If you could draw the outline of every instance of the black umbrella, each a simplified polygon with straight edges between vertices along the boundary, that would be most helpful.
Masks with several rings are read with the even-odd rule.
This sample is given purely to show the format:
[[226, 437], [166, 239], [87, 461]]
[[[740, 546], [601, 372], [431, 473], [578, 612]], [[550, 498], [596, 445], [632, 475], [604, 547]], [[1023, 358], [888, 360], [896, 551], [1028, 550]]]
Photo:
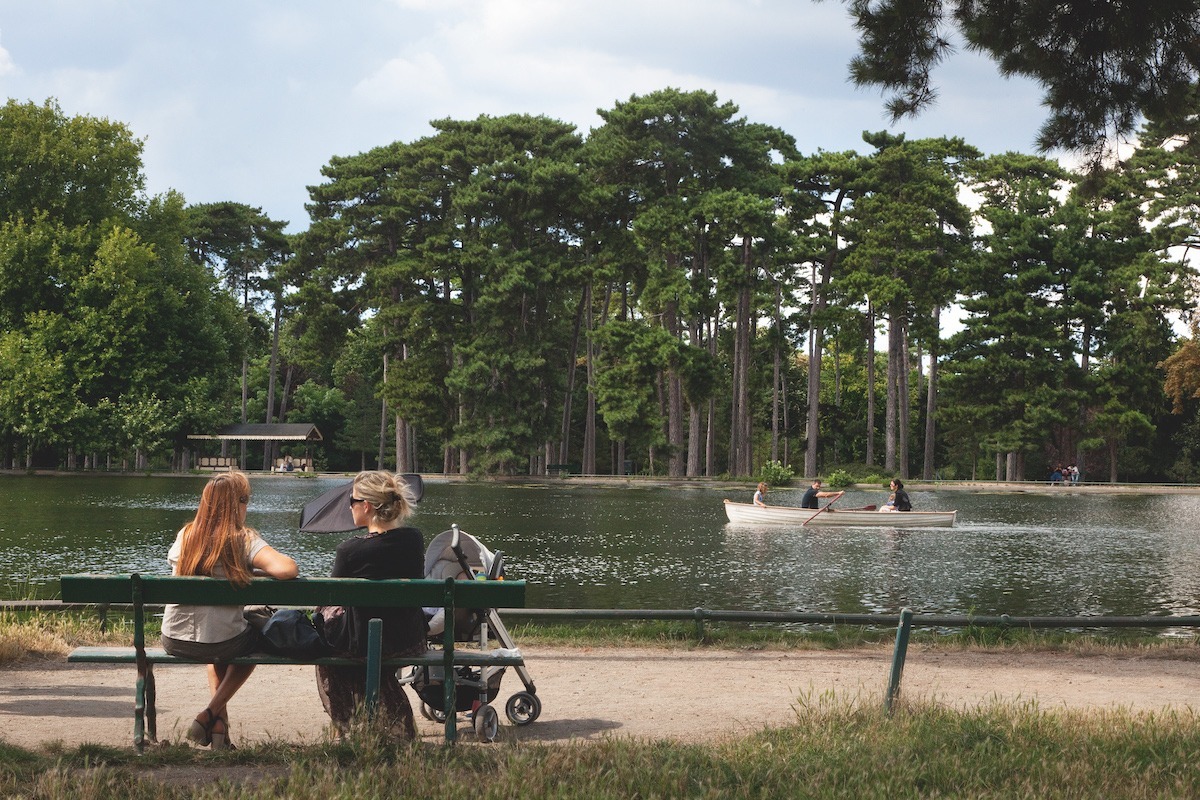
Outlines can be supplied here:
[[[359, 527], [354, 522], [350, 507], [350, 500], [353, 488], [353, 481], [331, 488], [303, 506], [299, 528], [300, 532], [324, 533], [351, 532]], [[419, 502], [423, 496], [423, 480], [419, 474], [404, 474], [400, 476], [407, 486], [414, 501]]]

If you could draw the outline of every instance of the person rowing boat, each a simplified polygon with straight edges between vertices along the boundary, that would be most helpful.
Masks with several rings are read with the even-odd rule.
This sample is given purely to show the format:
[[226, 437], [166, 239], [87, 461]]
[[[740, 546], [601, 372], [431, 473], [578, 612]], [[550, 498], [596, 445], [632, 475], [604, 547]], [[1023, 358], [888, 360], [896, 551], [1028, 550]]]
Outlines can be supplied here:
[[822, 491], [822, 481], [816, 478], [804, 495], [801, 502], [801, 508], [808, 508], [815, 509], [819, 508], [818, 498], [840, 498], [844, 493], [844, 491], [832, 492]]

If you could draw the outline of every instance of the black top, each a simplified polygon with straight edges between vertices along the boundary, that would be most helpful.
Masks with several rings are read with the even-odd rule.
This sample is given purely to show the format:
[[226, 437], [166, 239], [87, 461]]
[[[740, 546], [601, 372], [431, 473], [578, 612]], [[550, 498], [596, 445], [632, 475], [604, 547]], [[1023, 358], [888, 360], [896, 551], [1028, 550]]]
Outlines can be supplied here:
[[912, 511], [912, 506], [908, 493], [903, 489], [898, 489], [895, 493], [895, 507], [897, 511]]
[[[422, 532], [415, 528], [403, 527], [376, 534], [360, 535], [344, 541], [337, 548], [331, 577], [354, 577], [371, 579], [424, 578], [424, 544]], [[366, 655], [367, 641], [367, 624], [371, 618], [383, 620], [383, 650], [384, 654], [407, 651], [418, 645], [424, 645], [427, 629], [424, 612], [418, 608], [355, 607], [347, 609], [350, 653]]]
[[803, 496], [800, 508], [808, 508], [815, 509], [819, 507], [818, 500], [818, 495], [819, 489], [812, 487], [810, 487]]

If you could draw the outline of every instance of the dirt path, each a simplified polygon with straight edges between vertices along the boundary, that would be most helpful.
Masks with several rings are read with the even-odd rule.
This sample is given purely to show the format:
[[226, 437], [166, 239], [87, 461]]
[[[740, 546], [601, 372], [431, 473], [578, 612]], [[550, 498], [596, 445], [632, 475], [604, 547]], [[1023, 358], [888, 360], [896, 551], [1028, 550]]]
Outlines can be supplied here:
[[[892, 656], [889, 648], [827, 652], [738, 652], [734, 651], [535, 647], [524, 652], [544, 708], [540, 719], [527, 727], [513, 727], [503, 716], [503, 701], [523, 686], [513, 670], [506, 673], [497, 702], [501, 715], [501, 739], [560, 742], [618, 736], [706, 741], [792, 722], [795, 704], [832, 695], [839, 700], [882, 703]], [[1200, 664], [1187, 649], [1175, 651], [1176, 657], [925, 651], [914, 648], [909, 655], [902, 686], [903, 697], [962, 707], [994, 700], [1036, 700], [1040, 707], [1160, 709], [1200, 706]], [[133, 666], [76, 665], [54, 662], [4, 669], [0, 697], [0, 739], [30, 749], [53, 741], [72, 746], [88, 742], [117, 746], [132, 741]], [[230, 705], [234, 741], [317, 741], [326, 735], [326, 721], [314, 687], [312, 667], [261, 667]], [[208, 698], [202, 669], [174, 666], [157, 669], [160, 739], [179, 739], [186, 724]], [[417, 717], [422, 737], [435, 742], [442, 734], [441, 726]], [[463, 741], [474, 737], [464, 725]]]

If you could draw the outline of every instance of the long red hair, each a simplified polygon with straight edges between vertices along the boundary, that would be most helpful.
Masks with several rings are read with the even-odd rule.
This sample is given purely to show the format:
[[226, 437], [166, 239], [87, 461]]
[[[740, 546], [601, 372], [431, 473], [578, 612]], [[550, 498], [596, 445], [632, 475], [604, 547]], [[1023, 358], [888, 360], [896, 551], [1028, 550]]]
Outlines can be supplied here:
[[211, 576], [216, 566], [220, 565], [228, 579], [236, 586], [246, 586], [253, 575], [246, 559], [249, 530], [243, 525], [242, 508], [249, 501], [250, 489], [248, 477], [240, 471], [231, 471], [216, 476], [204, 486], [195, 518], [184, 527], [179, 558], [176, 567], [176, 574], [183, 576]]

